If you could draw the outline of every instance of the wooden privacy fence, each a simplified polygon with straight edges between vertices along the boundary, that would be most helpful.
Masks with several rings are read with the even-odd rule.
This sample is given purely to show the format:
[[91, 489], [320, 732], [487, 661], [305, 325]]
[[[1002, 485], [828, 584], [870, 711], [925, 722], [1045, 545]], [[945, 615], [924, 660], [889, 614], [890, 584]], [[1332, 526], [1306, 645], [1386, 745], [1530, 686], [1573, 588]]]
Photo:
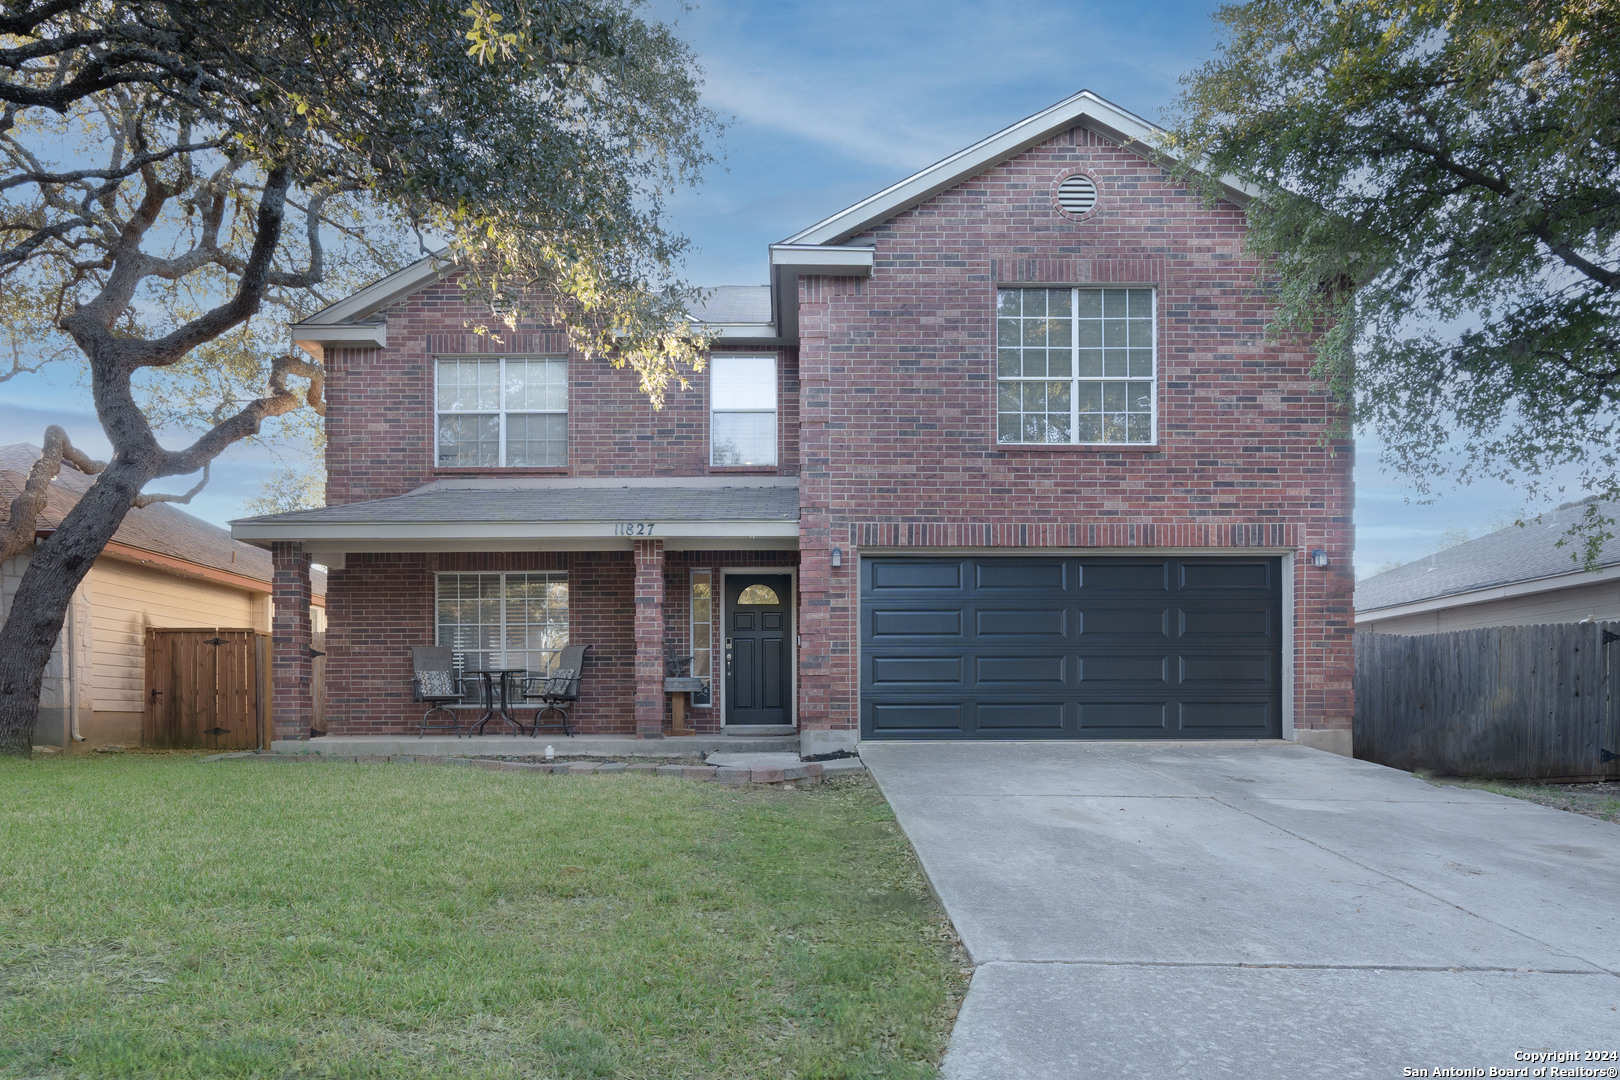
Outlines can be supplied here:
[[1620, 777], [1620, 623], [1510, 626], [1414, 636], [1368, 633], [1355, 635], [1355, 756], [1405, 770], [1427, 770], [1436, 774], [1512, 779], [1578, 780]]
[[145, 676], [146, 696], [143, 723], [143, 745], [170, 748], [251, 749], [260, 746], [267, 722], [268, 702], [268, 636], [249, 629], [147, 628], [145, 642]]

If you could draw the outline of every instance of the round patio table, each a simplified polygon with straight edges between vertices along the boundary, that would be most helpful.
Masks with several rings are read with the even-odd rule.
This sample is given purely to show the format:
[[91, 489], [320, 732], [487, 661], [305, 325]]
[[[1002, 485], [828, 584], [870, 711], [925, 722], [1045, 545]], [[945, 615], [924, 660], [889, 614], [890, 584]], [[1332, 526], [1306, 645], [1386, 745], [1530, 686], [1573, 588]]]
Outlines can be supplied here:
[[[483, 684], [484, 711], [472, 728], [473, 735], [482, 735], [486, 724], [492, 719], [501, 718], [511, 724], [518, 734], [523, 734], [526, 728], [510, 713], [508, 688], [510, 677], [527, 674], [527, 668], [470, 669], [467, 674], [479, 676]], [[497, 681], [499, 685], [499, 708], [496, 707], [496, 685]]]

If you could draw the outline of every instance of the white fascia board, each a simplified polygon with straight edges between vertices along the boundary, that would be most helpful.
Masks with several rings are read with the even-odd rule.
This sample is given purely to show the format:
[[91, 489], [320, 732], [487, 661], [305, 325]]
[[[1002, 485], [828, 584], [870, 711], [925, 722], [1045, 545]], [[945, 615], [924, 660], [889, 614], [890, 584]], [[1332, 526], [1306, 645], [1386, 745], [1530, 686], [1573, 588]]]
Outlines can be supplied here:
[[775, 323], [764, 324], [756, 323], [708, 323], [699, 325], [703, 331], [715, 339], [724, 340], [772, 341], [779, 337]]
[[337, 325], [316, 325], [305, 323], [292, 325], [291, 329], [294, 343], [306, 349], [310, 344], [322, 347], [386, 347], [386, 323]]
[[319, 328], [363, 318], [395, 301], [436, 282], [451, 265], [444, 251], [430, 254], [363, 288], [346, 298], [326, 308], [300, 323], [293, 324], [294, 335], [307, 330], [306, 337], [314, 341]]
[[830, 276], [870, 276], [875, 262], [875, 250], [870, 247], [856, 247], [785, 243], [770, 245], [770, 262], [773, 268], [790, 268], [802, 274], [820, 274]]
[[[1162, 153], [1164, 130], [1089, 91], [1082, 91], [956, 153], [784, 240], [783, 245], [836, 244], [1077, 124], [1088, 121], [1108, 133], [1139, 144], [1154, 153]], [[1254, 197], [1258, 191], [1233, 177], [1221, 177], [1222, 184], [1239, 197]]]
[[1602, 568], [1596, 572], [1580, 571], [1494, 586], [1402, 604], [1357, 611], [1355, 617], [1356, 624], [1379, 622], [1395, 618], [1566, 589], [1616, 580], [1620, 580], [1620, 564]]
[[[458, 521], [383, 525], [365, 524], [233, 523], [232, 537], [262, 546], [274, 541], [299, 542], [313, 548], [333, 547], [359, 551], [366, 542], [426, 541], [456, 544], [456, 550], [479, 550], [491, 540], [598, 539], [625, 539], [622, 521], [536, 523], [532, 522], [480, 522]], [[661, 539], [745, 539], [799, 536], [798, 521], [652, 522], [655, 531], [642, 538]]]

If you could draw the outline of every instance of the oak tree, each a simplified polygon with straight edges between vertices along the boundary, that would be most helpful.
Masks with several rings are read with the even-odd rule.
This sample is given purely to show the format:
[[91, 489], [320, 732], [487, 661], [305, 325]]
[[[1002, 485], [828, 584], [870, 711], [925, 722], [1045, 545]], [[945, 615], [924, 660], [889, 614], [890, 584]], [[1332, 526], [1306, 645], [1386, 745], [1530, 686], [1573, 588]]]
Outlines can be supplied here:
[[[43, 486], [63, 460], [97, 477], [57, 530], [35, 546], [0, 633], [0, 753], [28, 754], [44, 670], [73, 592], [132, 505], [170, 496], [145, 492], [154, 481], [202, 473], [219, 454], [275, 417], [323, 407], [320, 364], [285, 346], [285, 320], [325, 304], [353, 283], [397, 265], [403, 238], [443, 247], [466, 288], [506, 318], [543, 318], [563, 327], [581, 354], [634, 368], [653, 400], [700, 362], [702, 341], [683, 320], [693, 294], [677, 276], [685, 241], [666, 226], [661, 199], [704, 167], [713, 118], [700, 104], [694, 56], [664, 25], [640, 17], [635, 0], [397, 0], [384, 4], [335, 4], [317, 0], [12, 0], [0, 7], [0, 314], [10, 316], [18, 371], [65, 347], [81, 356], [112, 457], [101, 464], [74, 450], [64, 431], [46, 432], [45, 454], [0, 532], [0, 559], [32, 542]], [[163, 425], [188, 419], [201, 429], [185, 446], [162, 445]]]
[[[1610, 498], [1620, 493], [1616, 406], [1620, 403], [1620, 4], [1606, 0], [1255, 0], [1219, 10], [1226, 34], [1216, 56], [1185, 78], [1171, 140], [1182, 161], [1197, 161], [1203, 178], [1233, 177], [1251, 186], [1249, 244], [1266, 259], [1282, 296], [1274, 333], [1326, 328], [1317, 345], [1318, 373], [1350, 408], [1350, 418], [1379, 434], [1390, 462], [1424, 490], [1441, 477], [1461, 483], [1485, 474], [1520, 484], [1532, 498], [1551, 496], [1551, 477], [1572, 472], [1581, 485]], [[1609, 529], [1594, 505], [1580, 547], [1591, 558]]]

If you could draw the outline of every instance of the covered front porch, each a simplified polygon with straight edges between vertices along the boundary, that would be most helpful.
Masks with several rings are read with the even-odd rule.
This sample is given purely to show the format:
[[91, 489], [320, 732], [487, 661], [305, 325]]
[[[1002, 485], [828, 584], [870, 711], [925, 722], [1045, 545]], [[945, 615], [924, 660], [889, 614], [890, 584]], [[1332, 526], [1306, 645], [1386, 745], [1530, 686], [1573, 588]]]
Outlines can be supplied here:
[[[427, 705], [412, 699], [412, 647], [437, 645], [451, 649], [458, 674], [493, 667], [547, 675], [564, 645], [589, 646], [570, 723], [578, 738], [663, 739], [672, 730], [672, 700], [665, 683], [672, 671], [687, 670], [707, 689], [691, 695], [687, 719], [697, 738], [794, 737], [796, 730], [798, 494], [792, 477], [685, 477], [614, 481], [567, 478], [438, 481], [399, 497], [233, 522], [236, 537], [270, 548], [275, 559], [272, 714], [277, 742], [309, 739], [312, 710], [308, 586], [311, 564], [328, 567], [325, 739], [409, 739], [419, 754], [428, 739], [416, 739]], [[464, 757], [472, 745], [520, 739], [525, 746], [503, 754], [533, 754], [536, 741], [566, 739], [552, 715], [535, 741], [498, 719], [477, 739], [448, 739]], [[450, 706], [463, 732], [483, 711], [468, 680], [466, 699]], [[527, 701], [514, 710], [519, 724], [531, 726], [539, 702]], [[428, 732], [450, 736], [448, 723]]]

